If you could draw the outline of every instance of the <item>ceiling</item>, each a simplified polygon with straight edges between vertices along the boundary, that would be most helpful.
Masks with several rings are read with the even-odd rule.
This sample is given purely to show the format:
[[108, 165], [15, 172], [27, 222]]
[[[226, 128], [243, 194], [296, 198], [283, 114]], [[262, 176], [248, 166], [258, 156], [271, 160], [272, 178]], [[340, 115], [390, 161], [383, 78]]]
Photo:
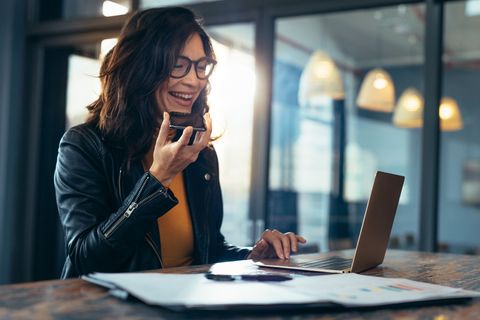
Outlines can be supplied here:
[[[326, 51], [340, 64], [345, 68], [358, 69], [382, 65], [389, 66], [411, 64], [420, 64], [424, 61], [425, 7], [422, 3], [336, 13], [308, 15], [277, 19], [276, 24], [276, 57], [282, 60], [303, 67], [314, 50], [319, 49]], [[479, 67], [480, 55], [480, 15], [466, 15], [466, 2], [446, 3], [445, 20], [444, 58], [446, 62], [465, 63]], [[254, 44], [254, 24], [238, 24], [209, 28], [213, 38], [252, 52]], [[480, 0], [474, 0], [480, 5]]]

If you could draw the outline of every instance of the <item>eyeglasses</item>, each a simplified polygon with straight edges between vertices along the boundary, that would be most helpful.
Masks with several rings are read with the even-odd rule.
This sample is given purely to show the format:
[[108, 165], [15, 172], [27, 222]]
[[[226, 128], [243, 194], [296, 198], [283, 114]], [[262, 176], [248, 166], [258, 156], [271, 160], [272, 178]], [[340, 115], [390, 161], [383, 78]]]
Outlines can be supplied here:
[[193, 61], [188, 58], [183, 56], [179, 56], [171, 72], [170, 76], [173, 78], [181, 78], [187, 75], [190, 71], [192, 64], [195, 66], [195, 72], [198, 79], [203, 80], [208, 78], [211, 74], [217, 62], [213, 59], [208, 57], [204, 57], [198, 60]]

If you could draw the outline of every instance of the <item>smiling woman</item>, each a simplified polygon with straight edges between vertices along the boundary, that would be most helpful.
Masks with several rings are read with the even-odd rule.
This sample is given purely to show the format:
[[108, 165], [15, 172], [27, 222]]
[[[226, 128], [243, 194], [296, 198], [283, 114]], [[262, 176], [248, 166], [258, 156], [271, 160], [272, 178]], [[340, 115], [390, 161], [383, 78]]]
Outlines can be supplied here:
[[[100, 70], [101, 93], [98, 99], [88, 106], [90, 115], [86, 123], [69, 129], [61, 139], [55, 174], [55, 184], [58, 209], [66, 237], [67, 255], [62, 277], [71, 277], [93, 272], [124, 272], [250, 258], [278, 257], [287, 259], [292, 251], [297, 251], [297, 243], [306, 240], [296, 234], [266, 230], [253, 248], [241, 248], [228, 244], [220, 231], [223, 218], [223, 206], [219, 179], [217, 155], [211, 144], [212, 123], [206, 98], [209, 87], [208, 79], [216, 63], [210, 39], [198, 22], [194, 14], [185, 8], [149, 9], [135, 14], [123, 28], [117, 43], [105, 57]], [[170, 113], [180, 113], [202, 118], [205, 130], [199, 131], [192, 140], [193, 123], [187, 125], [176, 142], [172, 139], [175, 133], [170, 128]]]

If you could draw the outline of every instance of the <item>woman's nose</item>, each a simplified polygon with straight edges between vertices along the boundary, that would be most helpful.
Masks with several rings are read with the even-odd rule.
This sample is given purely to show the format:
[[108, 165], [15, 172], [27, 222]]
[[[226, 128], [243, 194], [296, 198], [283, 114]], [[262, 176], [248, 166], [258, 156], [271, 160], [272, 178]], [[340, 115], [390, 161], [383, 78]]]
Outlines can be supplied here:
[[194, 66], [192, 66], [189, 71], [184, 77], [182, 80], [183, 80], [183, 82], [193, 85], [194, 85], [198, 84], [200, 80], [198, 79]]

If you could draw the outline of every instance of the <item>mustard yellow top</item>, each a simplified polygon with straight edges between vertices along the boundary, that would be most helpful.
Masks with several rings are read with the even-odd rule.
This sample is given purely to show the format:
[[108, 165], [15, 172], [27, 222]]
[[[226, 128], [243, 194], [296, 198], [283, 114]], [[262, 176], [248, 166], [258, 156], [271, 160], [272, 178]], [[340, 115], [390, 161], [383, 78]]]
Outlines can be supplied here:
[[183, 174], [179, 173], [173, 180], [169, 186], [170, 190], [174, 193], [179, 202], [176, 206], [171, 209], [157, 220], [160, 235], [161, 251], [163, 263], [163, 267], [173, 267], [190, 265], [193, 260], [193, 250], [194, 244], [192, 223], [189, 209], [187, 201], [185, 187], [183, 179]]

